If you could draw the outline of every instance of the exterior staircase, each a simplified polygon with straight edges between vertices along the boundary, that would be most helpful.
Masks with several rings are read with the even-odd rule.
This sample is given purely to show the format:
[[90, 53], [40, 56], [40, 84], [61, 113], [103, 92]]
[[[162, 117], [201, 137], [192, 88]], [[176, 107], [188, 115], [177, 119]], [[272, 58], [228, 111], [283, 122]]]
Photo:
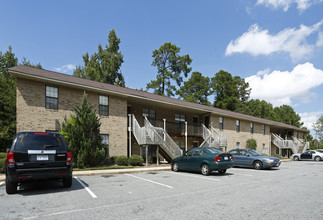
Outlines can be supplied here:
[[309, 149], [309, 142], [303, 142], [298, 139], [299, 138], [293, 137], [292, 136], [292, 140], [285, 140], [281, 137], [273, 133], [272, 132], [271, 138], [272, 136], [272, 143], [280, 149], [291, 149], [293, 154], [298, 153], [302, 153]]
[[131, 127], [133, 134], [139, 145], [157, 145], [161, 146], [160, 153], [166, 160], [170, 162], [173, 159], [181, 155], [182, 151], [169, 135], [163, 128], [153, 126], [145, 116], [144, 121], [144, 125], [142, 128], [139, 124], [134, 115], [131, 115]]
[[201, 147], [210, 147], [218, 149], [220, 149], [220, 147], [226, 147], [227, 145], [227, 135], [221, 132], [217, 132], [211, 125], [211, 129], [208, 129], [203, 123], [202, 125], [202, 136], [204, 140], [200, 146]]

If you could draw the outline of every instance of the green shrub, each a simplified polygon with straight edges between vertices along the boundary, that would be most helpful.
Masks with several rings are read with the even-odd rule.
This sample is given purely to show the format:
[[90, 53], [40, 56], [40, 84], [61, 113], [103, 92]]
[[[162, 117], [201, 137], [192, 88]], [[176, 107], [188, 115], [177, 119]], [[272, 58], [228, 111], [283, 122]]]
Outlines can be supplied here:
[[115, 160], [115, 163], [118, 165], [124, 166], [128, 165], [128, 160], [127, 156], [117, 156]]
[[4, 173], [5, 171], [5, 165], [6, 157], [6, 153], [0, 153], [0, 173]]
[[140, 166], [142, 165], [144, 161], [143, 158], [138, 155], [132, 155], [129, 159], [129, 164], [133, 166]]
[[115, 164], [115, 158], [113, 157], [108, 156], [110, 155], [106, 155], [104, 159], [101, 163], [100, 165], [103, 166], [110, 166]]
[[251, 138], [252, 139], [248, 139], [246, 143], [246, 147], [247, 149], [251, 149], [256, 150], [257, 148], [257, 143], [255, 139]]
[[282, 156], [278, 154], [274, 154], [273, 156], [281, 159], [284, 158]]

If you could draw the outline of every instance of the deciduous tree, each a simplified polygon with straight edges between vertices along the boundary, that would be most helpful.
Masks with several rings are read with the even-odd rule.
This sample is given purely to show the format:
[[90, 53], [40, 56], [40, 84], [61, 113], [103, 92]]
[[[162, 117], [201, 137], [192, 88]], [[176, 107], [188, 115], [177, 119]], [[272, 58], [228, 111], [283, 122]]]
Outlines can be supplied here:
[[187, 101], [206, 105], [211, 105], [211, 104], [208, 100], [209, 95], [210, 97], [211, 91], [211, 82], [209, 77], [205, 77], [199, 72], [193, 72], [191, 76], [188, 81], [185, 81], [183, 86], [181, 86], [177, 93], [180, 97]]
[[283, 106], [276, 107], [274, 108], [274, 112], [277, 116], [276, 122], [277, 121], [294, 126], [299, 127], [301, 127], [303, 124], [300, 117], [294, 110], [291, 106], [285, 105], [281, 105]]
[[10, 45], [8, 49], [5, 53], [0, 52], [0, 150], [4, 151], [5, 149], [10, 147], [10, 144], [14, 137], [16, 133], [16, 97], [15, 82], [14, 78], [9, 75], [8, 69], [17, 65], [18, 60], [12, 50]]
[[[157, 67], [158, 71], [157, 75], [156, 80], [151, 80], [151, 82], [147, 84], [147, 89], [154, 89], [154, 93], [160, 95], [174, 96], [176, 92], [176, 86], [180, 86], [183, 81], [182, 72], [186, 78], [191, 69], [189, 66], [192, 61], [189, 55], [179, 56], [180, 48], [170, 42], [165, 42], [158, 50], [154, 50], [152, 56], [154, 59], [152, 65]], [[176, 84], [172, 83], [175, 82]]]
[[319, 119], [313, 124], [313, 129], [314, 129], [316, 133], [316, 137], [317, 137], [320, 143], [320, 145], [323, 145], [323, 115], [321, 115]]
[[263, 118], [271, 120], [277, 120], [277, 116], [273, 110], [274, 109], [273, 105], [263, 100], [256, 99], [252, 99], [239, 106], [238, 110], [237, 108], [237, 112], [238, 112], [250, 115], [257, 117]]
[[212, 87], [215, 97], [214, 103], [214, 107], [216, 107], [227, 110], [236, 111], [240, 105], [248, 101], [250, 94], [251, 89], [249, 88], [249, 84], [243, 79], [238, 76], [233, 77], [230, 73], [220, 70], [212, 79]]
[[[10, 147], [11, 142], [16, 134], [16, 83], [15, 78], [10, 76], [8, 69], [17, 65], [18, 63], [18, 59], [12, 51], [12, 47], [10, 45], [5, 53], [0, 52], [0, 150], [4, 151], [5, 149]], [[38, 68], [42, 69], [40, 63], [35, 65], [25, 58], [24, 57], [20, 64]]]

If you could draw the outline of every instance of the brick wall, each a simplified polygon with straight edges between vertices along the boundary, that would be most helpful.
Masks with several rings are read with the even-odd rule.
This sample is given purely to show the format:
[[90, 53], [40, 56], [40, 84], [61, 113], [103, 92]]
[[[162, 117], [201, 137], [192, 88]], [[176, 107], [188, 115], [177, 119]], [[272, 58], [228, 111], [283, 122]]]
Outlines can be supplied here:
[[223, 130], [221, 131], [219, 129], [219, 116], [212, 115], [211, 120], [211, 124], [218, 132], [223, 132], [227, 135], [228, 139], [227, 146], [227, 151], [236, 148], [236, 143], [238, 142], [240, 143], [239, 148], [246, 148], [246, 141], [251, 138], [254, 138], [257, 142], [257, 151], [261, 153], [263, 148], [263, 144], [265, 144], [266, 154], [270, 154], [271, 148], [271, 141], [270, 126], [265, 125], [265, 135], [263, 135], [262, 126], [264, 124], [256, 123], [254, 121], [254, 131], [251, 135], [250, 128], [250, 121], [240, 120], [240, 130], [238, 133], [236, 130], [236, 119], [231, 118], [227, 117], [223, 117]]
[[[22, 131], [35, 131], [58, 130], [60, 129], [65, 117], [69, 117], [73, 112], [73, 106], [81, 104], [84, 92], [84, 90], [70, 88], [58, 85], [49, 84], [18, 78], [17, 83], [17, 132]], [[109, 152], [111, 156], [122, 155], [127, 155], [127, 100], [121, 98], [108, 95], [109, 97], [109, 116], [100, 116], [101, 128], [100, 130], [101, 134], [109, 134]], [[58, 87], [58, 109], [56, 110], [45, 108], [45, 93], [46, 85]], [[98, 113], [99, 95], [106, 95], [87, 91], [88, 97], [88, 103], [93, 105]]]

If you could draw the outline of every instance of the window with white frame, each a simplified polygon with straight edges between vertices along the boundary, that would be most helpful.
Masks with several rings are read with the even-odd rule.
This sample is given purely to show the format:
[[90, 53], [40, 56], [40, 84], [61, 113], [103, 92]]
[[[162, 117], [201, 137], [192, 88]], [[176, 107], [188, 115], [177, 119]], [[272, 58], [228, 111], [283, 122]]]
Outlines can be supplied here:
[[109, 151], [108, 152], [109, 148], [109, 135], [107, 134], [101, 134], [102, 142], [101, 142], [104, 146], [107, 151], [107, 155]]
[[238, 150], [240, 146], [240, 142], [236, 142], [236, 147]]
[[262, 154], [266, 154], [267, 152], [266, 148], [264, 143], [263, 142], [262, 150]]
[[265, 134], [265, 125], [262, 125], [262, 132], [264, 136]]
[[250, 133], [253, 134], [254, 132], [254, 123], [252, 121], [250, 124]]
[[57, 87], [47, 86], [46, 87], [46, 96], [45, 105], [46, 109], [58, 109], [58, 89]]
[[224, 124], [224, 122], [223, 117], [219, 117], [219, 129], [222, 130], [223, 130]]
[[104, 116], [108, 116], [109, 114], [109, 101], [108, 96], [101, 96], [100, 94], [99, 99], [99, 114]]
[[176, 128], [184, 128], [186, 119], [185, 116], [186, 115], [180, 114], [175, 114], [175, 118]]
[[240, 120], [236, 120], [236, 132], [240, 132]]

